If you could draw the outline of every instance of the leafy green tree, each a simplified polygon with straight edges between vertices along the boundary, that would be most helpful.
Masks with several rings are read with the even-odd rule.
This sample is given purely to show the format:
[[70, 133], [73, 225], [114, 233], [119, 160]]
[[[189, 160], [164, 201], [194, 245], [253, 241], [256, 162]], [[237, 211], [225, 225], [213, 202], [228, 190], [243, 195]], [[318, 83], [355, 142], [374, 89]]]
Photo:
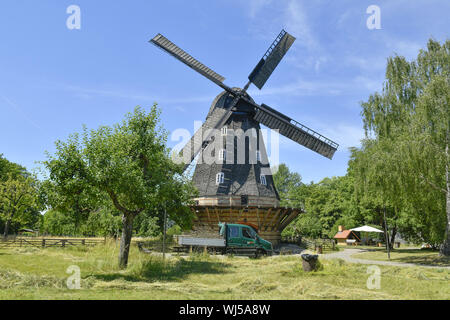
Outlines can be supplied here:
[[449, 144], [450, 111], [449, 107], [450, 93], [450, 39], [442, 44], [430, 39], [426, 50], [421, 50], [416, 60], [411, 62], [402, 57], [396, 56], [388, 59], [385, 84], [382, 93], [376, 93], [370, 96], [367, 102], [362, 103], [362, 115], [368, 141], [362, 151], [373, 156], [366, 156], [364, 166], [368, 173], [365, 179], [370, 183], [386, 203], [390, 203], [400, 217], [400, 221], [406, 222], [405, 214], [417, 223], [418, 237], [430, 243], [441, 243], [441, 254], [450, 256], [450, 207]]
[[284, 235], [301, 235], [314, 238], [325, 237], [333, 237], [337, 231], [338, 227], [338, 223], [345, 223], [345, 227], [354, 227], [360, 219], [354, 200], [354, 185], [353, 178], [349, 176], [339, 177], [327, 178], [316, 184], [312, 183], [307, 185], [301, 182], [301, 176], [297, 173], [290, 172], [289, 168], [285, 164], [281, 164], [277, 172], [274, 176], [275, 184], [279, 192], [281, 199], [281, 205], [295, 207], [304, 210], [283, 232]]
[[274, 182], [280, 197], [281, 201], [281, 205], [291, 206], [294, 203], [304, 202], [304, 197], [299, 197], [298, 190], [302, 185], [302, 180], [300, 174], [293, 172], [291, 172], [286, 164], [280, 164], [278, 167], [276, 172], [273, 176]]
[[160, 228], [158, 223], [159, 217], [155, 216], [154, 212], [148, 211], [146, 211], [137, 217], [135, 223], [136, 227], [136, 232], [139, 236], [146, 237], [155, 237], [159, 235], [161, 231], [161, 228]]
[[9, 173], [7, 179], [0, 183], [0, 214], [5, 223], [3, 236], [5, 240], [8, 235], [10, 227], [13, 222], [17, 222], [23, 225], [31, 221], [33, 213], [36, 213], [36, 208], [38, 207], [37, 196], [36, 181], [31, 178], [26, 178], [20, 175], [15, 178], [14, 179], [13, 174]]
[[354, 191], [353, 184], [353, 180], [348, 176], [339, 177], [326, 178], [317, 184], [311, 186], [309, 194], [306, 201], [305, 210], [307, 213], [316, 216], [321, 227], [321, 231], [320, 236], [330, 238], [334, 236], [340, 223], [338, 221], [344, 217], [346, 222], [345, 227], [350, 228], [356, 226], [357, 222], [355, 218], [356, 209], [353, 201], [353, 195]]
[[[81, 235], [83, 226], [87, 223], [91, 213], [106, 205], [107, 200], [105, 195], [92, 193], [92, 189], [84, 188], [81, 184], [69, 183], [64, 183], [66, 177], [62, 177], [63, 172], [54, 172], [50, 174], [50, 178], [42, 182], [39, 193], [42, 202], [46, 204], [47, 208], [51, 209], [60, 213], [64, 213], [67, 217], [63, 218], [67, 224], [70, 220], [71, 232], [65, 235]], [[76, 170], [74, 167], [70, 167], [72, 174], [75, 174]], [[69, 161], [73, 161], [72, 157]], [[70, 172], [67, 169], [66, 173]], [[61, 216], [58, 215], [53, 218]], [[62, 167], [57, 168], [61, 169]]]
[[96, 210], [93, 212], [91, 212], [86, 222], [82, 227], [82, 233], [87, 236], [101, 236], [105, 237], [112, 236], [118, 236], [118, 232], [121, 228], [121, 219], [120, 212], [111, 208], [105, 206]]
[[107, 197], [112, 205], [122, 214], [122, 232], [119, 257], [119, 264], [123, 269], [127, 266], [133, 228], [133, 221], [138, 215], [147, 210], [156, 214], [163, 205], [174, 210], [167, 210], [170, 218], [178, 221], [187, 222], [191, 220], [191, 214], [186, 205], [190, 201], [193, 190], [192, 186], [182, 178], [182, 166], [172, 162], [169, 152], [166, 146], [167, 134], [159, 125], [159, 119], [160, 111], [155, 104], [148, 113], [138, 107], [132, 113], [128, 114], [123, 122], [112, 127], [103, 126], [96, 130], [88, 131], [85, 127], [81, 141], [78, 135], [71, 136], [67, 142], [58, 141], [56, 145], [57, 153], [44, 163], [50, 174], [50, 180], [58, 189], [62, 200], [72, 197], [74, 192], [82, 196], [89, 204], [98, 202], [102, 198]]
[[75, 236], [77, 235], [75, 229], [75, 224], [71, 216], [68, 215], [56, 210], [50, 209], [44, 215], [44, 220], [43, 225], [41, 228], [41, 233], [45, 234], [49, 234], [55, 236], [69, 236], [67, 235]]
[[24, 167], [18, 164], [9, 161], [0, 154], [0, 181], [4, 181], [8, 179], [10, 174], [13, 178], [15, 178], [19, 176], [27, 177], [30, 175], [29, 174]]
[[[398, 230], [403, 228], [401, 217], [404, 199], [399, 195], [399, 191], [390, 183], [390, 179], [398, 176], [399, 172], [395, 167], [396, 161], [391, 157], [392, 153], [388, 151], [389, 146], [367, 139], [363, 141], [361, 149], [351, 148], [351, 157], [348, 170], [349, 174], [353, 177], [355, 189], [354, 194], [354, 200], [356, 203], [359, 215], [364, 224], [380, 226], [384, 229], [386, 224], [391, 236], [390, 242], [391, 248]], [[393, 166], [390, 171], [386, 170], [389, 165]]]

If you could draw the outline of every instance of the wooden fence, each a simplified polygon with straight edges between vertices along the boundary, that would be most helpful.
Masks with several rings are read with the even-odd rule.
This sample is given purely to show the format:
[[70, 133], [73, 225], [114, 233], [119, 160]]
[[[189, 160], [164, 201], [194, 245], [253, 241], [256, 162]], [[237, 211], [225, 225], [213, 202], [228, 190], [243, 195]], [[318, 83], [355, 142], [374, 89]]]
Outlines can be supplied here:
[[67, 239], [44, 238], [41, 239], [37, 238], [36, 239], [30, 238], [17, 238], [0, 242], [0, 248], [6, 248], [29, 247], [41, 248], [54, 247], [58, 247], [81, 246], [94, 246], [100, 244], [104, 244], [106, 240], [98, 239], [73, 239], [65, 238]]
[[298, 245], [302, 247], [304, 247], [311, 250], [317, 250], [321, 245], [322, 249], [322, 250], [327, 249], [332, 250], [336, 250], [336, 245], [334, 240], [332, 239], [311, 239], [303, 238], [300, 236], [288, 236], [290, 237], [285, 236], [287, 237], [282, 237], [282, 242], [285, 243], [289, 243]]
[[313, 240], [309, 239], [302, 239], [302, 245], [311, 250], [317, 250], [318, 247], [322, 247], [322, 249], [336, 250], [336, 245], [334, 240], [332, 239], [317, 239]]
[[300, 236], [283, 236], [281, 240], [282, 243], [288, 243], [292, 244], [301, 245], [302, 243], [302, 237]]

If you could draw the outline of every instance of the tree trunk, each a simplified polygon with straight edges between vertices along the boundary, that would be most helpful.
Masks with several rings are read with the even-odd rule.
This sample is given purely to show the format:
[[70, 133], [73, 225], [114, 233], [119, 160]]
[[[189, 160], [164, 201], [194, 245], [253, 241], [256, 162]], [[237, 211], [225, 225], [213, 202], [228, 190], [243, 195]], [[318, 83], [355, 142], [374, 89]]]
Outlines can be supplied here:
[[440, 249], [440, 254], [444, 256], [450, 256], [450, 183], [449, 162], [449, 147], [447, 143], [446, 148], [446, 161], [447, 159], [446, 168], [446, 208], [447, 220], [446, 231], [444, 241]]
[[9, 220], [6, 220], [5, 224], [4, 231], [3, 239], [6, 240], [7, 240], [8, 235], [9, 231], [9, 227], [10, 227], [11, 220], [7, 219]]
[[395, 225], [392, 229], [392, 231], [390, 243], [390, 248], [392, 249], [394, 248], [394, 244], [397, 231], [397, 227]]
[[122, 219], [122, 236], [120, 242], [119, 265], [120, 269], [124, 269], [127, 268], [130, 245], [131, 245], [132, 231], [134, 216], [130, 214], [123, 214]]

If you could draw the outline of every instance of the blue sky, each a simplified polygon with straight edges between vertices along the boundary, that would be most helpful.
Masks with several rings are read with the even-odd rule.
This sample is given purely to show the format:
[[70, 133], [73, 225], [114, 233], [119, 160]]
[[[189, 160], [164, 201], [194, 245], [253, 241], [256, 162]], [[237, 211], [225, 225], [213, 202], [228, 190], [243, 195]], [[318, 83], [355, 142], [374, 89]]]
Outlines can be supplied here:
[[[225, 84], [243, 87], [250, 72], [283, 27], [298, 39], [261, 92], [253, 86], [248, 91], [257, 102], [267, 104], [339, 143], [340, 148], [332, 162], [281, 136], [280, 160], [302, 175], [305, 182], [318, 181], [325, 177], [346, 174], [349, 147], [358, 146], [363, 134], [359, 103], [382, 87], [386, 58], [394, 53], [413, 59], [431, 36], [442, 42], [450, 36], [450, 2], [446, 0], [339, 0], [298, 1], [292, 0], [143, 1], [33, 0], [1, 0], [0, 5], [0, 151], [9, 160], [23, 164], [30, 170], [37, 167], [36, 161], [45, 160], [45, 151], [54, 152], [54, 142], [80, 130], [84, 124], [90, 128], [117, 123], [137, 105], [148, 107], [157, 101], [162, 109], [163, 126], [170, 131], [184, 127], [193, 132], [193, 121], [203, 121], [213, 99], [222, 89], [148, 43], [155, 34], [161, 33], [202, 62], [226, 78]], [[73, 3], [81, 8], [81, 30], [70, 30], [66, 27], [67, 7]], [[381, 30], [369, 30], [366, 25], [368, 7], [374, 4], [381, 8]]]

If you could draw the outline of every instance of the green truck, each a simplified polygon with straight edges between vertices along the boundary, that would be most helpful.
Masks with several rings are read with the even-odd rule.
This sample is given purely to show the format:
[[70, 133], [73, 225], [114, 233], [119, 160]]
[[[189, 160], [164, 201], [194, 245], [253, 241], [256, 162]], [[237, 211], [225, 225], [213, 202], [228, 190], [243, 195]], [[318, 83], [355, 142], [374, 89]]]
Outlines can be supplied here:
[[251, 226], [240, 224], [219, 223], [219, 234], [220, 238], [203, 238], [179, 237], [178, 242], [180, 246], [193, 249], [206, 249], [209, 251], [218, 252], [224, 254], [230, 254], [251, 256], [272, 255], [273, 253], [273, 247], [271, 243], [261, 238]]

